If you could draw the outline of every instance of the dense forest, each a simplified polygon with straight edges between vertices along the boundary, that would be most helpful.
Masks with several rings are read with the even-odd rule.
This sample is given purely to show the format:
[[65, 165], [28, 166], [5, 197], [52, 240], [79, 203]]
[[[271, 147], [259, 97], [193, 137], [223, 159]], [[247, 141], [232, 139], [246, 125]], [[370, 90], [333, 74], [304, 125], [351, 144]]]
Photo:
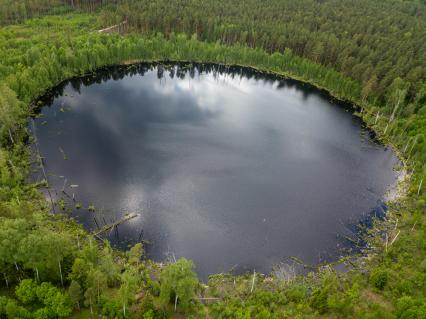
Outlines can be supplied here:
[[118, 1], [111, 0], [105, 1], [107, 0], [28, 0], [24, 1], [4, 0], [0, 2], [0, 25], [5, 25], [17, 23], [33, 18], [48, 15], [63, 14], [78, 11], [92, 12], [104, 5], [108, 3], [109, 4], [117, 3]]
[[[317, 1], [310, 0], [294, 1], [269, 0], [260, 2], [255, 0], [240, 2], [218, 1], [131, 1], [118, 7], [118, 20], [127, 20], [135, 30], [147, 33], [160, 31], [167, 35], [173, 32], [196, 33], [201, 40], [231, 44], [237, 43], [251, 47], [263, 48], [268, 52], [282, 52], [286, 49], [320, 64], [332, 67], [346, 75], [358, 80], [367, 90], [378, 94], [382, 103], [388, 87], [396, 77], [400, 77], [408, 86], [408, 98], [413, 99], [426, 79], [426, 63], [424, 55], [426, 42], [417, 40], [426, 38], [426, 7], [414, 4], [409, 6], [381, 1], [341, 1], [337, 0]], [[116, 15], [115, 11], [111, 11], [111, 15]]]
[[[112, 1], [0, 0], [0, 61], [0, 318], [165, 318], [174, 317], [213, 318], [426, 318], [426, 221], [425, 217], [426, 127], [426, 7], [418, 2], [362, 0], [357, 2], [331, 0], [269, 1]], [[99, 242], [64, 214], [51, 214], [50, 206], [39, 190], [48, 186], [47, 181], [29, 185], [27, 178], [33, 166], [43, 164], [43, 158], [32, 155], [28, 145], [34, 140], [28, 129], [29, 119], [38, 106], [37, 98], [65, 79], [92, 72], [101, 66], [165, 60], [211, 62], [223, 65], [242, 65], [308, 82], [331, 93], [334, 97], [354, 103], [359, 114], [383, 142], [393, 145], [403, 161], [409, 176], [405, 198], [396, 203], [391, 202], [387, 220], [376, 224], [364, 234], [372, 250], [355, 262], [348, 273], [337, 273], [327, 265], [305, 276], [292, 276], [283, 269], [270, 275], [247, 276], [213, 275], [206, 285], [198, 281], [191, 262], [184, 259], [161, 265], [145, 259], [143, 245], [139, 243], [126, 252], [112, 249], [107, 242]], [[96, 30], [127, 20], [129, 34], [103, 34]]]
[[59, 10], [68, 11], [74, 9], [85, 11], [92, 11], [99, 7], [104, 9], [102, 13], [102, 22], [106, 25], [127, 21], [132, 30], [146, 34], [161, 32], [168, 37], [171, 32], [177, 33], [196, 34], [200, 40], [225, 44], [239, 44], [254, 48], [262, 48], [269, 52], [282, 52], [286, 49], [317, 63], [333, 68], [361, 83], [367, 95], [375, 95], [380, 103], [385, 103], [387, 89], [396, 77], [400, 77], [408, 88], [407, 97], [410, 101], [414, 100], [426, 78], [425, 42], [417, 40], [426, 38], [426, 7], [416, 2], [404, 3], [389, 1], [377, 1], [365, 0], [356, 2], [332, 0], [322, 1], [307, 0], [299, 1], [289, 1], [272, 0], [260, 2], [253, 0], [243, 2], [187, 0], [183, 1], [94, 1], [80, 1], [39, 0], [35, 1], [3, 1], [1, 11], [2, 17], [1, 21], [15, 21], [49, 12], [53, 14]]

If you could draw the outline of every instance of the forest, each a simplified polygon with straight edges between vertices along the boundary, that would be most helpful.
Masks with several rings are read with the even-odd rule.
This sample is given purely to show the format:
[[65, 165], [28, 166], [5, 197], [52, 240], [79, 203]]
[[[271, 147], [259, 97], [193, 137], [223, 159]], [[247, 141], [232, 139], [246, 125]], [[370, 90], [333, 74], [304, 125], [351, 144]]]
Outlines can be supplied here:
[[[420, 1], [333, 0], [269, 1], [227, 1], [200, 0], [118, 1], [0, 0], [0, 161], [0, 318], [321, 318], [426, 318], [426, 141], [426, 6]], [[355, 104], [358, 114], [383, 142], [392, 146], [399, 155], [409, 176], [405, 186], [405, 196], [395, 203], [390, 203], [387, 221], [378, 221], [364, 235], [372, 249], [357, 260], [350, 271], [341, 274], [326, 265], [306, 275], [288, 276], [282, 272], [255, 276], [212, 275], [207, 283], [198, 281], [192, 262], [183, 258], [163, 265], [144, 258], [144, 247], [140, 242], [127, 251], [114, 250], [107, 241], [101, 243], [65, 214], [52, 214], [48, 203], [40, 191], [47, 186], [47, 180], [37, 184], [27, 183], [33, 167], [44, 160], [31, 155], [29, 144], [33, 139], [28, 128], [30, 116], [34, 115], [38, 106], [38, 98], [54, 86], [71, 77], [88, 74], [103, 66], [134, 63], [139, 61], [191, 61], [245, 66], [306, 82], [328, 91], [333, 97]], [[126, 34], [97, 32], [97, 30], [127, 20], [128, 28]], [[390, 246], [385, 238], [395, 239]]]

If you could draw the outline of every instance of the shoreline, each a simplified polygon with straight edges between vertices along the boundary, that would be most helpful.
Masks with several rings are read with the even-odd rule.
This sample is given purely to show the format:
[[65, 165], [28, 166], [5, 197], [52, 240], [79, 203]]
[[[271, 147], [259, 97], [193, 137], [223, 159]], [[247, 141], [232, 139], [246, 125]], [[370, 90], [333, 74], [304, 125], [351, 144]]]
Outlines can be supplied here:
[[[102, 66], [95, 70], [79, 75], [73, 76], [61, 81], [49, 89], [29, 104], [33, 106], [32, 110], [39, 108], [37, 102], [50, 93], [53, 88], [62, 84], [70, 79], [84, 77], [93, 74], [102, 69], [117, 66], [128, 66], [146, 63], [155, 64], [175, 63], [192, 64], [210, 64], [222, 66], [233, 66], [250, 69], [256, 72], [273, 75], [283, 78], [285, 80], [293, 80], [314, 87], [327, 95], [336, 102], [350, 104], [353, 115], [361, 119], [365, 126], [375, 134], [378, 142], [391, 148], [393, 152], [400, 162], [402, 168], [398, 170], [395, 182], [388, 187], [383, 197], [383, 202], [387, 205], [404, 197], [408, 188], [411, 175], [408, 172], [406, 164], [401, 154], [395, 146], [370, 124], [365, 116], [368, 111], [360, 113], [357, 110], [361, 108], [356, 102], [348, 100], [338, 96], [333, 92], [317, 84], [313, 81], [305, 80], [288, 72], [276, 72], [249, 65], [222, 63], [208, 61], [186, 60], [168, 60], [162, 59], [144, 60], [139, 59], [135, 60], [125, 60], [120, 63]], [[305, 269], [316, 271], [325, 268], [332, 268], [339, 272], [345, 272], [349, 270], [349, 267], [356, 268], [360, 261], [371, 258], [371, 251], [355, 254], [343, 254], [334, 261], [309, 265], [300, 260], [297, 264]], [[229, 272], [208, 275], [213, 276], [224, 274], [231, 274], [235, 277], [245, 276], [247, 274], [232, 274], [232, 270]], [[263, 275], [266, 277], [272, 277], [275, 269], [271, 269], [271, 271]], [[386, 225], [388, 219], [386, 218], [380, 222]], [[343, 265], [344, 269], [338, 270], [336, 268]], [[283, 259], [292, 259], [291, 255]], [[296, 274], [305, 276], [303, 272]], [[386, 216], [392, 211], [388, 210]], [[153, 262], [160, 265], [161, 263]], [[89, 235], [91, 233], [86, 230]]]

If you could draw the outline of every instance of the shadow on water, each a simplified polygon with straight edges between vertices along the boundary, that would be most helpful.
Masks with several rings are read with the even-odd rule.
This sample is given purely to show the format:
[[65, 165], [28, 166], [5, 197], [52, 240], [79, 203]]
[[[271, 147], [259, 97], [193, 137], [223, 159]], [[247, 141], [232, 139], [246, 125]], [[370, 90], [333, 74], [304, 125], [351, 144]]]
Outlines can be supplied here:
[[[396, 181], [392, 168], [398, 161], [390, 150], [377, 143], [372, 132], [365, 128], [350, 104], [336, 101], [325, 92], [300, 82], [242, 67], [206, 64], [165, 62], [158, 64], [141, 64], [108, 67], [87, 75], [65, 81], [38, 100], [34, 120], [37, 140], [49, 182], [51, 195], [56, 202], [55, 212], [62, 209], [92, 232], [123, 249], [139, 241], [145, 242], [147, 257], [159, 261], [174, 257], [186, 257], [193, 260], [201, 277], [205, 279], [210, 274], [232, 270], [241, 273], [255, 269], [266, 273], [292, 256], [310, 265], [336, 260], [341, 254], [357, 253], [366, 247], [360, 236], [371, 225], [373, 217], [383, 218], [386, 208], [380, 201], [389, 185]], [[128, 213], [139, 214], [120, 225], [101, 232], [108, 225], [126, 217]], [[45, 179], [41, 171], [35, 171], [33, 181]]]

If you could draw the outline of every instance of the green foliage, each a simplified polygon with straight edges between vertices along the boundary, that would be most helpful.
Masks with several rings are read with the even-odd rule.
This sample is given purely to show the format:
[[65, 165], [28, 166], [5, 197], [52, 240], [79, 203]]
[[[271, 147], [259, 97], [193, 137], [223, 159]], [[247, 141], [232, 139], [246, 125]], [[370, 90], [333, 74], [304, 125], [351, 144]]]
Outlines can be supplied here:
[[19, 300], [24, 304], [30, 304], [34, 303], [37, 299], [36, 291], [37, 287], [37, 284], [31, 279], [25, 279], [21, 281], [21, 283], [16, 288], [15, 293], [18, 299]]
[[141, 318], [144, 319], [152, 319], [156, 318], [154, 316], [154, 311], [150, 309], [151, 310], [149, 310], [145, 312], [143, 312], [143, 314]]
[[129, 250], [128, 255], [128, 259], [130, 263], [137, 266], [140, 262], [143, 254], [143, 247], [141, 243], [137, 243]]
[[[391, 141], [401, 153], [413, 175], [408, 198], [398, 210], [398, 229], [402, 232], [386, 253], [380, 251], [383, 241], [377, 240], [378, 253], [367, 264], [367, 269], [374, 269], [368, 278], [355, 269], [347, 274], [321, 277], [311, 276], [280, 285], [258, 281], [252, 295], [247, 292], [247, 282], [238, 279], [236, 284], [221, 281], [208, 288], [220, 299], [207, 306], [213, 318], [309, 318], [321, 316], [356, 318], [423, 318], [425, 310], [426, 247], [425, 192], [426, 158], [426, 90], [424, 68], [425, 9], [416, 5], [365, 0], [355, 4], [349, 1], [274, 0], [263, 2], [251, 0], [245, 2], [205, 1], [191, 0], [187, 2], [171, 1], [133, 1], [117, 6], [105, 7], [100, 15], [75, 14], [28, 20], [23, 14], [45, 0], [30, 1], [25, 9], [18, 9], [12, 1], [0, 1], [0, 9], [10, 6], [10, 10], [0, 10], [0, 16], [25, 23], [0, 29], [0, 264], [3, 288], [15, 287], [16, 299], [0, 296], [0, 318], [38, 318], [67, 317], [73, 308], [88, 307], [94, 316], [101, 315], [108, 317], [132, 317], [139, 305], [142, 309], [135, 317], [166, 318], [177, 297], [178, 310], [194, 312], [194, 297], [199, 285], [191, 262], [183, 259], [162, 269], [159, 282], [155, 267], [142, 260], [143, 247], [140, 243], [126, 253], [118, 253], [107, 243], [100, 245], [64, 217], [47, 215], [48, 206], [34, 185], [27, 185], [30, 163], [26, 143], [28, 138], [27, 121], [38, 96], [57, 83], [69, 77], [87, 73], [103, 66], [141, 60], [188, 60], [241, 65], [300, 79], [326, 89], [335, 97], [353, 102], [363, 107], [363, 119], [386, 141]], [[131, 30], [143, 32], [124, 36], [91, 32], [100, 27], [100, 17], [106, 22], [119, 22], [126, 16]], [[363, 291], [370, 284], [376, 288], [374, 296]], [[141, 292], [146, 295], [140, 305], [135, 297]], [[61, 280], [69, 293], [62, 292]], [[159, 302], [163, 304], [163, 308], [157, 309]], [[46, 14], [41, 11], [30, 15]]]
[[294, 285], [288, 288], [286, 292], [286, 295], [289, 300], [296, 303], [302, 303], [305, 299], [307, 295], [307, 287], [306, 287], [303, 285]]
[[31, 226], [26, 220], [22, 219], [1, 219], [0, 228], [0, 260], [2, 264], [11, 264], [17, 261], [18, 256], [17, 248], [20, 244], [22, 240], [26, 237]]
[[376, 269], [371, 273], [370, 277], [370, 281], [373, 285], [374, 287], [378, 289], [383, 290], [387, 284], [388, 278], [388, 273], [386, 270], [382, 269], [378, 268], [380, 269]]
[[31, 312], [26, 309], [18, 304], [14, 299], [7, 299], [7, 303], [4, 307], [3, 312], [6, 316], [6, 318], [11, 318], [28, 319], [33, 318]]
[[[64, 294], [57, 288], [50, 283], [44, 282], [40, 285], [37, 285], [32, 279], [24, 279], [16, 288], [16, 297], [23, 303], [37, 308], [34, 314], [35, 318], [50, 318], [54, 317], [59, 318], [64, 318], [70, 315], [72, 311], [72, 309], [69, 298], [66, 294]], [[42, 305], [41, 308], [37, 306]]]
[[80, 309], [80, 303], [82, 299], [82, 290], [80, 284], [76, 281], [72, 281], [68, 289], [68, 291], [70, 298], [72, 304], [78, 309]]
[[190, 306], [190, 302], [193, 298], [198, 284], [198, 280], [196, 275], [193, 271], [193, 266], [192, 262], [187, 260], [184, 258], [180, 258], [177, 262], [165, 266], [161, 273], [161, 278], [160, 299], [164, 305], [167, 305], [172, 298], [174, 302], [176, 297], [180, 307], [184, 310], [188, 310]]
[[[29, 1], [23, 0], [0, 0], [0, 25], [23, 22], [27, 19], [48, 15], [62, 14], [78, 10], [93, 11], [97, 9], [102, 4], [106, 4], [110, 1], [104, 0], [101, 1], [97, 0], [86, 1], [74, 0], [33, 0]], [[115, 2], [114, 0], [109, 2]]]
[[223, 0], [213, 1], [187, 0], [184, 4], [179, 0], [135, 1], [125, 1], [112, 10], [105, 9], [103, 17], [106, 24], [114, 24], [119, 21], [127, 20], [130, 28], [146, 34], [161, 32], [172, 39], [172, 32], [179, 33], [196, 34], [199, 40], [230, 45], [238, 45], [264, 49], [268, 52], [284, 52], [289, 49], [296, 55], [333, 68], [361, 83], [365, 89], [363, 96], [373, 101], [378, 95], [383, 101], [392, 82], [398, 77], [410, 85], [408, 95], [413, 99], [425, 77], [426, 62], [424, 58], [426, 33], [426, 7], [410, 2], [360, 0], [355, 2], [348, 0], [333, 0], [321, 1], [305, 0], [229, 1]]
[[25, 267], [29, 269], [36, 269], [42, 278], [47, 278], [60, 281], [62, 264], [65, 258], [73, 254], [73, 246], [70, 238], [68, 234], [62, 234], [46, 229], [38, 229], [26, 234], [28, 236], [22, 240], [20, 245], [18, 248], [18, 257]]
[[2, 142], [7, 144], [16, 142], [14, 141], [18, 139], [16, 135], [14, 127], [19, 123], [21, 123], [25, 114], [21, 103], [17, 98], [16, 93], [3, 83], [0, 83], [0, 136], [8, 136], [6, 140], [1, 140]]
[[416, 300], [409, 296], [405, 296], [400, 298], [397, 302], [397, 318], [404, 319], [415, 319], [426, 318], [426, 300]]
[[310, 304], [312, 308], [317, 310], [320, 314], [324, 314], [328, 309], [328, 289], [326, 288], [316, 288], [312, 294], [311, 301], [310, 299]]
[[149, 293], [143, 298], [140, 309], [142, 314], [148, 314], [153, 316], [155, 314], [156, 308], [154, 303], [154, 299]]
[[124, 271], [121, 276], [121, 283], [120, 287], [118, 291], [118, 297], [119, 301], [123, 308], [123, 315], [125, 316], [126, 311], [126, 307], [133, 301], [139, 286], [140, 282], [140, 276], [134, 268], [129, 268]]
[[0, 315], [4, 315], [6, 310], [6, 306], [8, 301], [8, 298], [4, 296], [0, 296]]
[[275, 291], [256, 291], [255, 293], [251, 294], [249, 298], [244, 302], [238, 299], [234, 299], [226, 304], [225, 303], [212, 305], [211, 310], [215, 318], [259, 318], [276, 319], [284, 317], [283, 306], [287, 304], [287, 301], [285, 297], [282, 293]]
[[100, 303], [101, 313], [108, 318], [124, 318], [123, 312], [121, 306], [119, 302], [115, 300], [110, 300], [106, 298], [102, 298]]

